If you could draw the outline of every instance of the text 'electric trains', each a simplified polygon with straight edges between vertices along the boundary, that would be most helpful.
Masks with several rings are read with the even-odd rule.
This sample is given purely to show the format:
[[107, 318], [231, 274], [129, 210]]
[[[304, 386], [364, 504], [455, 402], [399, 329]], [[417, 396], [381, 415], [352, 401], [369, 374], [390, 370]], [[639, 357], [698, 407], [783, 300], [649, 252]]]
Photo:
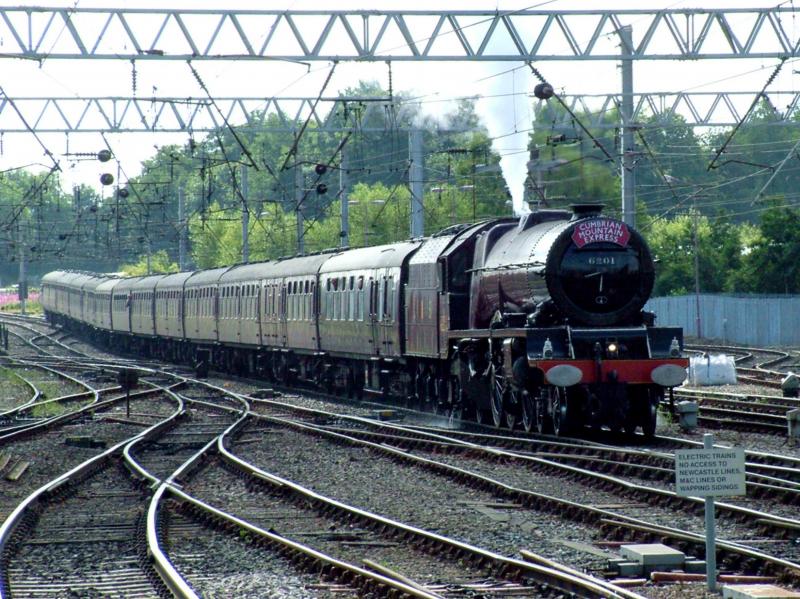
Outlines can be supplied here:
[[682, 329], [654, 326], [654, 315], [642, 310], [654, 284], [654, 263], [647, 244], [635, 230], [622, 222], [602, 215], [600, 206], [583, 204], [567, 210], [540, 210], [526, 215], [452, 227], [429, 238], [193, 272], [125, 278], [66, 271], [49, 272], [42, 280], [42, 302], [47, 318], [117, 350], [273, 379], [282, 383], [310, 383], [331, 392], [357, 396], [372, 393], [420, 407], [511, 427], [521, 422], [525, 429], [572, 435], [587, 426], [654, 435], [657, 407], [666, 390], [683, 382], [687, 361], [682, 355]]

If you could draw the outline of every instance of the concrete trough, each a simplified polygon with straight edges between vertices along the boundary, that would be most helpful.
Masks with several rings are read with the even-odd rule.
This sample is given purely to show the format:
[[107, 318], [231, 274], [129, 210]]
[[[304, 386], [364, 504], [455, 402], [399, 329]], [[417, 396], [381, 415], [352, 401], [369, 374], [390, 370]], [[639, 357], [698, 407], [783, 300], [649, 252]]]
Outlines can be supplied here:
[[788, 429], [788, 434], [789, 438], [796, 439], [800, 439], [800, 408], [797, 408], [790, 410], [786, 413]]
[[696, 429], [698, 424], [698, 414], [699, 408], [697, 402], [693, 401], [681, 401], [676, 404], [676, 410], [678, 414], [680, 428], [685, 431], [690, 431]]
[[722, 587], [723, 599], [796, 599], [800, 598], [800, 593], [770, 584], [730, 584]]
[[645, 574], [655, 571], [667, 571], [679, 569], [683, 569], [686, 559], [686, 555], [682, 552], [662, 544], [632, 544], [630, 545], [622, 545], [620, 549], [622, 556], [628, 561], [640, 564]]

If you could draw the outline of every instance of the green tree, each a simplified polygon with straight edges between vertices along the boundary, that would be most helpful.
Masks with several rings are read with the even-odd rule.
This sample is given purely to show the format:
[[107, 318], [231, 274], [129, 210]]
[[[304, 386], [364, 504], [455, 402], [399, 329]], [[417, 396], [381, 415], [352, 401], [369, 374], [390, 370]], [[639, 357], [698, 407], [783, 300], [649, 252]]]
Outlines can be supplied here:
[[120, 271], [129, 276], [142, 276], [150, 274], [166, 274], [179, 271], [176, 263], [171, 261], [168, 254], [165, 250], [160, 250], [150, 255], [149, 260], [147, 255], [140, 256], [137, 262], [130, 264], [125, 264], [120, 267]]
[[692, 212], [667, 220], [655, 220], [644, 232], [656, 261], [656, 278], [653, 296], [677, 295], [695, 291], [695, 246], [697, 249], [700, 291], [713, 293], [731, 290], [733, 285], [729, 274], [737, 268], [741, 257], [741, 228], [727, 221], [725, 215], [720, 215], [713, 221], [705, 216]]
[[800, 293], [800, 231], [797, 226], [800, 211], [794, 208], [776, 205], [764, 211], [758, 229], [747, 236], [746, 246], [741, 259], [742, 264], [741, 269], [735, 276], [736, 290], [759, 293]]

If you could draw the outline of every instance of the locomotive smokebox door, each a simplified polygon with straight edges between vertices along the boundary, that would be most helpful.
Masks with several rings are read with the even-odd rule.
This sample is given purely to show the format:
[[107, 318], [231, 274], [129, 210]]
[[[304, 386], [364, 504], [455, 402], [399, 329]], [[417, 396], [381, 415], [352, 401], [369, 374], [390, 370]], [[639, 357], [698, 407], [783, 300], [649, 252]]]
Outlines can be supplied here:
[[134, 388], [138, 385], [138, 370], [127, 368], [123, 368], [118, 373], [118, 383], [122, 389], [128, 391]]

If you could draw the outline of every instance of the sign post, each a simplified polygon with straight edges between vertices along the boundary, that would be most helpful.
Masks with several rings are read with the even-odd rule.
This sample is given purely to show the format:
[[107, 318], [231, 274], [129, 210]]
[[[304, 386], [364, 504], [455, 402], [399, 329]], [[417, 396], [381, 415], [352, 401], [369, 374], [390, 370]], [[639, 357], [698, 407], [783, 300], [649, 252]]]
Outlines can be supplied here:
[[704, 434], [704, 449], [675, 450], [676, 494], [682, 496], [705, 497], [706, 558], [707, 570], [707, 587], [709, 591], [716, 591], [715, 509], [715, 496], [746, 495], [744, 450], [740, 448], [714, 448], [714, 434]]
[[138, 373], [136, 370], [129, 368], [121, 368], [118, 373], [118, 383], [122, 389], [126, 392], [126, 418], [130, 418], [130, 391], [138, 385]]

